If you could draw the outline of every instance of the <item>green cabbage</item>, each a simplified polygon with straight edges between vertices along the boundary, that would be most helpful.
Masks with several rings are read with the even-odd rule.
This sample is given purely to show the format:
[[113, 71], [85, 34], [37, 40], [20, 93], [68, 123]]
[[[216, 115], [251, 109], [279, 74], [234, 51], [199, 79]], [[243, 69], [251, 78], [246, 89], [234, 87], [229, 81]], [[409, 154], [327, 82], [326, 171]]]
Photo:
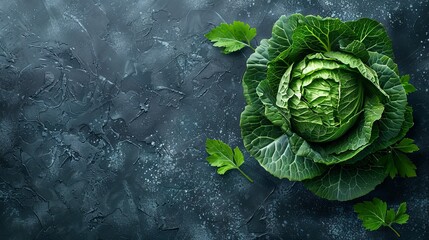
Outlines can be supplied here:
[[386, 163], [377, 158], [377, 154], [402, 139], [413, 124], [412, 110], [407, 103], [407, 96], [396, 65], [393, 60], [392, 44], [382, 24], [370, 19], [362, 19], [345, 23], [338, 19], [295, 14], [288, 17], [282, 16], [274, 25], [271, 39], [262, 41], [247, 61], [247, 69], [243, 78], [243, 87], [247, 105], [241, 116], [240, 126], [245, 147], [269, 173], [277, 177], [297, 181], [303, 181], [306, 187], [319, 196], [327, 199], [344, 201], [359, 197], [371, 191], [387, 177]]

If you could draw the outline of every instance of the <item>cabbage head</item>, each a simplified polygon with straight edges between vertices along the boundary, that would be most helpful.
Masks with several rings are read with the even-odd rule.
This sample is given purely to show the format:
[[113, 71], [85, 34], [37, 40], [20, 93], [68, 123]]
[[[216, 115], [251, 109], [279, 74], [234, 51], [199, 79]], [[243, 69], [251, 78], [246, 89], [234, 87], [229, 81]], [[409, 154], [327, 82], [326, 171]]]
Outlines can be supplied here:
[[269, 173], [279, 178], [286, 178], [293, 181], [303, 181], [305, 186], [317, 195], [326, 199], [343, 201], [357, 198], [370, 192], [387, 177], [386, 163], [380, 160], [377, 154], [388, 149], [404, 137], [413, 124], [412, 109], [407, 102], [407, 94], [401, 81], [397, 66], [393, 60], [392, 44], [383, 26], [376, 21], [364, 18], [356, 21], [344, 22], [338, 19], [295, 14], [288, 17], [282, 16], [274, 25], [271, 39], [261, 41], [255, 52], [249, 58], [243, 80], [244, 95], [246, 99], [247, 105], [241, 115], [240, 126], [245, 147]]

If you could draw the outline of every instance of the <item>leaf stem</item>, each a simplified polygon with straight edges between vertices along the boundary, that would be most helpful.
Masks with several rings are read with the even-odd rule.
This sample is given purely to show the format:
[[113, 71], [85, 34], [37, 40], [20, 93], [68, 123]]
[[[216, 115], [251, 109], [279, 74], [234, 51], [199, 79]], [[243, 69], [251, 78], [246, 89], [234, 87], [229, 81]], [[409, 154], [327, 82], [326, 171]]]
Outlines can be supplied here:
[[253, 180], [239, 168], [236, 169], [250, 182], [253, 183]]
[[387, 227], [389, 227], [399, 238], [400, 236], [400, 235], [391, 225], [387, 225]]
[[255, 53], [256, 51], [256, 49], [254, 47], [249, 44], [248, 45], [249, 49], [250, 47]]
[[248, 40], [246, 45], [250, 48], [255, 52], [256, 52], [256, 49], [251, 45], [250, 40], [249, 42]]

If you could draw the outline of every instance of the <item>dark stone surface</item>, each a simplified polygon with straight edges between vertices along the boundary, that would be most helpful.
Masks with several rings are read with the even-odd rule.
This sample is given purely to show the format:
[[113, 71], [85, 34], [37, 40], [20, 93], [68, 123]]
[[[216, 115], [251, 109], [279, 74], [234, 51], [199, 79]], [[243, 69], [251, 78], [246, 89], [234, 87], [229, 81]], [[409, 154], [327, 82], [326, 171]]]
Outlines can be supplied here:
[[[427, 0], [399, 1], [320, 0], [296, 1], [266, 0], [262, 1], [204, 0], [83, 0], [79, 1], [55, 0], [0, 0], [0, 239], [395, 239], [394, 234], [387, 229], [374, 232], [364, 231], [352, 208], [353, 203], [377, 196], [396, 206], [404, 200], [409, 204], [410, 224], [397, 227], [403, 239], [428, 239], [429, 131], [429, 81], [429, 6]], [[204, 141], [207, 137], [221, 139], [233, 146], [242, 146], [238, 124], [244, 101], [242, 94], [241, 79], [250, 50], [226, 56], [204, 39], [203, 34], [222, 21], [243, 20], [258, 29], [257, 41], [270, 36], [272, 23], [281, 15], [296, 13], [338, 17], [345, 20], [367, 17], [378, 19], [386, 26], [391, 37], [401, 73], [410, 73], [418, 91], [408, 98], [415, 111], [415, 126], [410, 133], [422, 150], [411, 156], [418, 167], [418, 178], [387, 180], [368, 196], [354, 201], [341, 203], [322, 200], [305, 190], [301, 184], [276, 179], [267, 173], [247, 155], [244, 170], [256, 180], [252, 185], [235, 171], [220, 177], [205, 161]]]

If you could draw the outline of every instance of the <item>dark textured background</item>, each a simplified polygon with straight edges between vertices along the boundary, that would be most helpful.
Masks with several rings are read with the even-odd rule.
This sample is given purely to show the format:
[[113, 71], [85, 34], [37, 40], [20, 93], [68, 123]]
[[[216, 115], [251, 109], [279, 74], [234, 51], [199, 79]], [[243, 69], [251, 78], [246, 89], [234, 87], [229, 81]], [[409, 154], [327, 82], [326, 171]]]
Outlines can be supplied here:
[[[402, 201], [408, 202], [410, 219], [408, 224], [396, 227], [404, 239], [428, 239], [429, 200], [428, 196], [429, 174], [429, 91], [429, 5], [427, 0], [398, 1], [322, 0], [318, 1], [242, 0], [105, 0], [0, 0], [0, 239], [395, 239], [394, 234], [387, 229], [374, 232], [365, 232], [351, 207], [355, 202], [378, 196], [396, 207]], [[240, 136], [239, 117], [245, 103], [242, 94], [241, 79], [250, 50], [226, 56], [202, 37], [209, 29], [223, 21], [243, 20], [258, 29], [257, 41], [270, 37], [272, 25], [279, 15], [297, 13], [338, 17], [347, 21], [367, 16], [382, 21], [392, 38], [397, 62], [402, 73], [409, 73], [418, 91], [408, 98], [415, 111], [415, 125], [410, 134], [421, 148], [420, 152], [411, 156], [418, 167], [418, 178], [387, 180], [368, 196], [351, 202], [331, 202], [316, 197], [300, 184], [274, 178], [267, 173], [247, 154], [244, 169], [256, 181], [252, 185], [236, 171], [220, 176], [205, 161], [204, 143], [206, 138], [217, 138], [243, 149]]]

